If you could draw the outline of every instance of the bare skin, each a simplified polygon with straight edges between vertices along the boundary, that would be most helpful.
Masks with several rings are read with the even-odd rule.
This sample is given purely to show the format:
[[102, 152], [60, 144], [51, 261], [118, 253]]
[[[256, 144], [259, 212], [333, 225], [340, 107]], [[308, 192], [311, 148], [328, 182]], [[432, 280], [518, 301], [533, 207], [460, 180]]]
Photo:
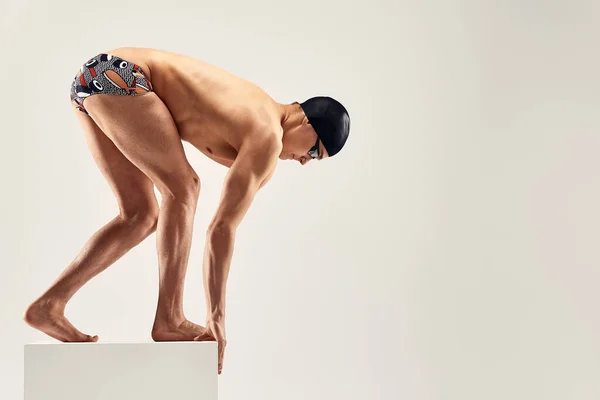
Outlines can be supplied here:
[[[49, 288], [27, 308], [24, 319], [31, 326], [62, 342], [95, 342], [99, 336], [81, 333], [64, 316], [65, 305], [81, 287], [155, 232], [159, 265], [159, 296], [151, 337], [157, 341], [215, 340], [219, 342], [219, 373], [221, 373], [225, 345], [225, 291], [236, 231], [259, 189], [265, 185], [273, 174], [279, 159], [295, 160], [304, 165], [312, 158], [306, 153], [315, 143], [316, 134], [296, 105], [278, 104], [257, 86], [205, 62], [179, 54], [145, 48], [120, 48], [105, 52], [138, 64], [153, 84], [153, 92], [136, 96], [95, 95], [85, 99], [85, 106], [90, 115], [74, 110], [84, 131], [90, 152], [114, 193], [119, 206], [120, 213], [94, 234], [75, 258]], [[183, 312], [183, 290], [192, 238], [193, 222], [200, 190], [200, 180], [185, 156], [182, 141], [186, 141], [214, 161], [229, 168], [223, 187], [220, 205], [207, 230], [203, 267], [203, 273], [207, 310], [206, 327], [189, 322]], [[160, 206], [153, 191], [154, 185], [161, 192]], [[327, 152], [321, 143], [319, 159], [327, 157]]]

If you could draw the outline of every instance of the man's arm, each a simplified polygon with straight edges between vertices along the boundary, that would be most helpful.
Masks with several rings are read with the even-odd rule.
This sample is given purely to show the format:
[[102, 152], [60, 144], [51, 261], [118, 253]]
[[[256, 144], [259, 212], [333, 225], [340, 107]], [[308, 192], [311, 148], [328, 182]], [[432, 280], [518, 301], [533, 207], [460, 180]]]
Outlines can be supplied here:
[[215, 215], [207, 231], [206, 243], [203, 264], [203, 277], [207, 310], [207, 320], [218, 320], [223, 319], [225, 312], [225, 292], [227, 279], [234, 246], [235, 232], [249, 208], [257, 192], [271, 176], [276, 166], [281, 149], [281, 142], [268, 138], [240, 150], [225, 179], [219, 206]]

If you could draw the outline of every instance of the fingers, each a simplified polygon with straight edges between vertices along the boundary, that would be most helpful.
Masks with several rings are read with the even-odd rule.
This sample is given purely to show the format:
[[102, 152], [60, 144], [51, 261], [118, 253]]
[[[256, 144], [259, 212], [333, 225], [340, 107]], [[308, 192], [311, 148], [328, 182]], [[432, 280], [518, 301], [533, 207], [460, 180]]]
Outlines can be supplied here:
[[225, 348], [227, 344], [226, 338], [225, 325], [224, 320], [213, 320], [215, 319], [207, 321], [207, 329], [210, 331], [214, 338], [218, 343], [218, 374], [222, 373]]
[[220, 375], [222, 372], [225, 349], [227, 342], [221, 329], [216, 332], [212, 333], [208, 330], [202, 334], [195, 337], [194, 341], [218, 341], [218, 374]]
[[223, 364], [224, 355], [226, 344], [227, 346], [227, 342], [228, 341], [224, 340], [219, 342], [218, 347], [218, 374], [222, 374]]
[[213, 333], [215, 337], [218, 342], [218, 374], [222, 373], [223, 366], [223, 362], [225, 350], [227, 343], [225, 336], [226, 336], [224, 322], [221, 321], [216, 323], [213, 322], [210, 326]]

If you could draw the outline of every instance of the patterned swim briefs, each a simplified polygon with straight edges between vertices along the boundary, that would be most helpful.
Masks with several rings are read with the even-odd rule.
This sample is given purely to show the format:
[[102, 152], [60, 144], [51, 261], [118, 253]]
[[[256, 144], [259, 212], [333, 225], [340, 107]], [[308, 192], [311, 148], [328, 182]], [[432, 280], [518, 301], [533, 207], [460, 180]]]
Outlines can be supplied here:
[[102, 53], [90, 59], [82, 66], [73, 80], [70, 92], [70, 98], [73, 105], [76, 109], [89, 115], [83, 104], [83, 100], [91, 95], [105, 93], [103, 94], [123, 95], [123, 96], [144, 94], [153, 91], [152, 84], [143, 71], [140, 66], [118, 57], [106, 53]]

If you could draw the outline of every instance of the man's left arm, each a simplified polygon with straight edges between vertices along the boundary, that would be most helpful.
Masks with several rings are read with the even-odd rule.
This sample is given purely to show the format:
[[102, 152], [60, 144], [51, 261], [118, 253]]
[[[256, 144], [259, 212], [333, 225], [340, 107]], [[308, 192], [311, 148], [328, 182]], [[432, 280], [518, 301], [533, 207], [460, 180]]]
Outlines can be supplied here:
[[235, 241], [235, 233], [237, 228], [246, 214], [257, 192], [271, 176], [277, 164], [282, 143], [269, 138], [241, 149], [234, 162], [230, 168], [225, 179], [219, 206], [207, 230], [205, 250], [203, 264], [203, 277], [207, 310], [207, 320], [222, 320], [225, 315], [225, 296], [226, 284]]

